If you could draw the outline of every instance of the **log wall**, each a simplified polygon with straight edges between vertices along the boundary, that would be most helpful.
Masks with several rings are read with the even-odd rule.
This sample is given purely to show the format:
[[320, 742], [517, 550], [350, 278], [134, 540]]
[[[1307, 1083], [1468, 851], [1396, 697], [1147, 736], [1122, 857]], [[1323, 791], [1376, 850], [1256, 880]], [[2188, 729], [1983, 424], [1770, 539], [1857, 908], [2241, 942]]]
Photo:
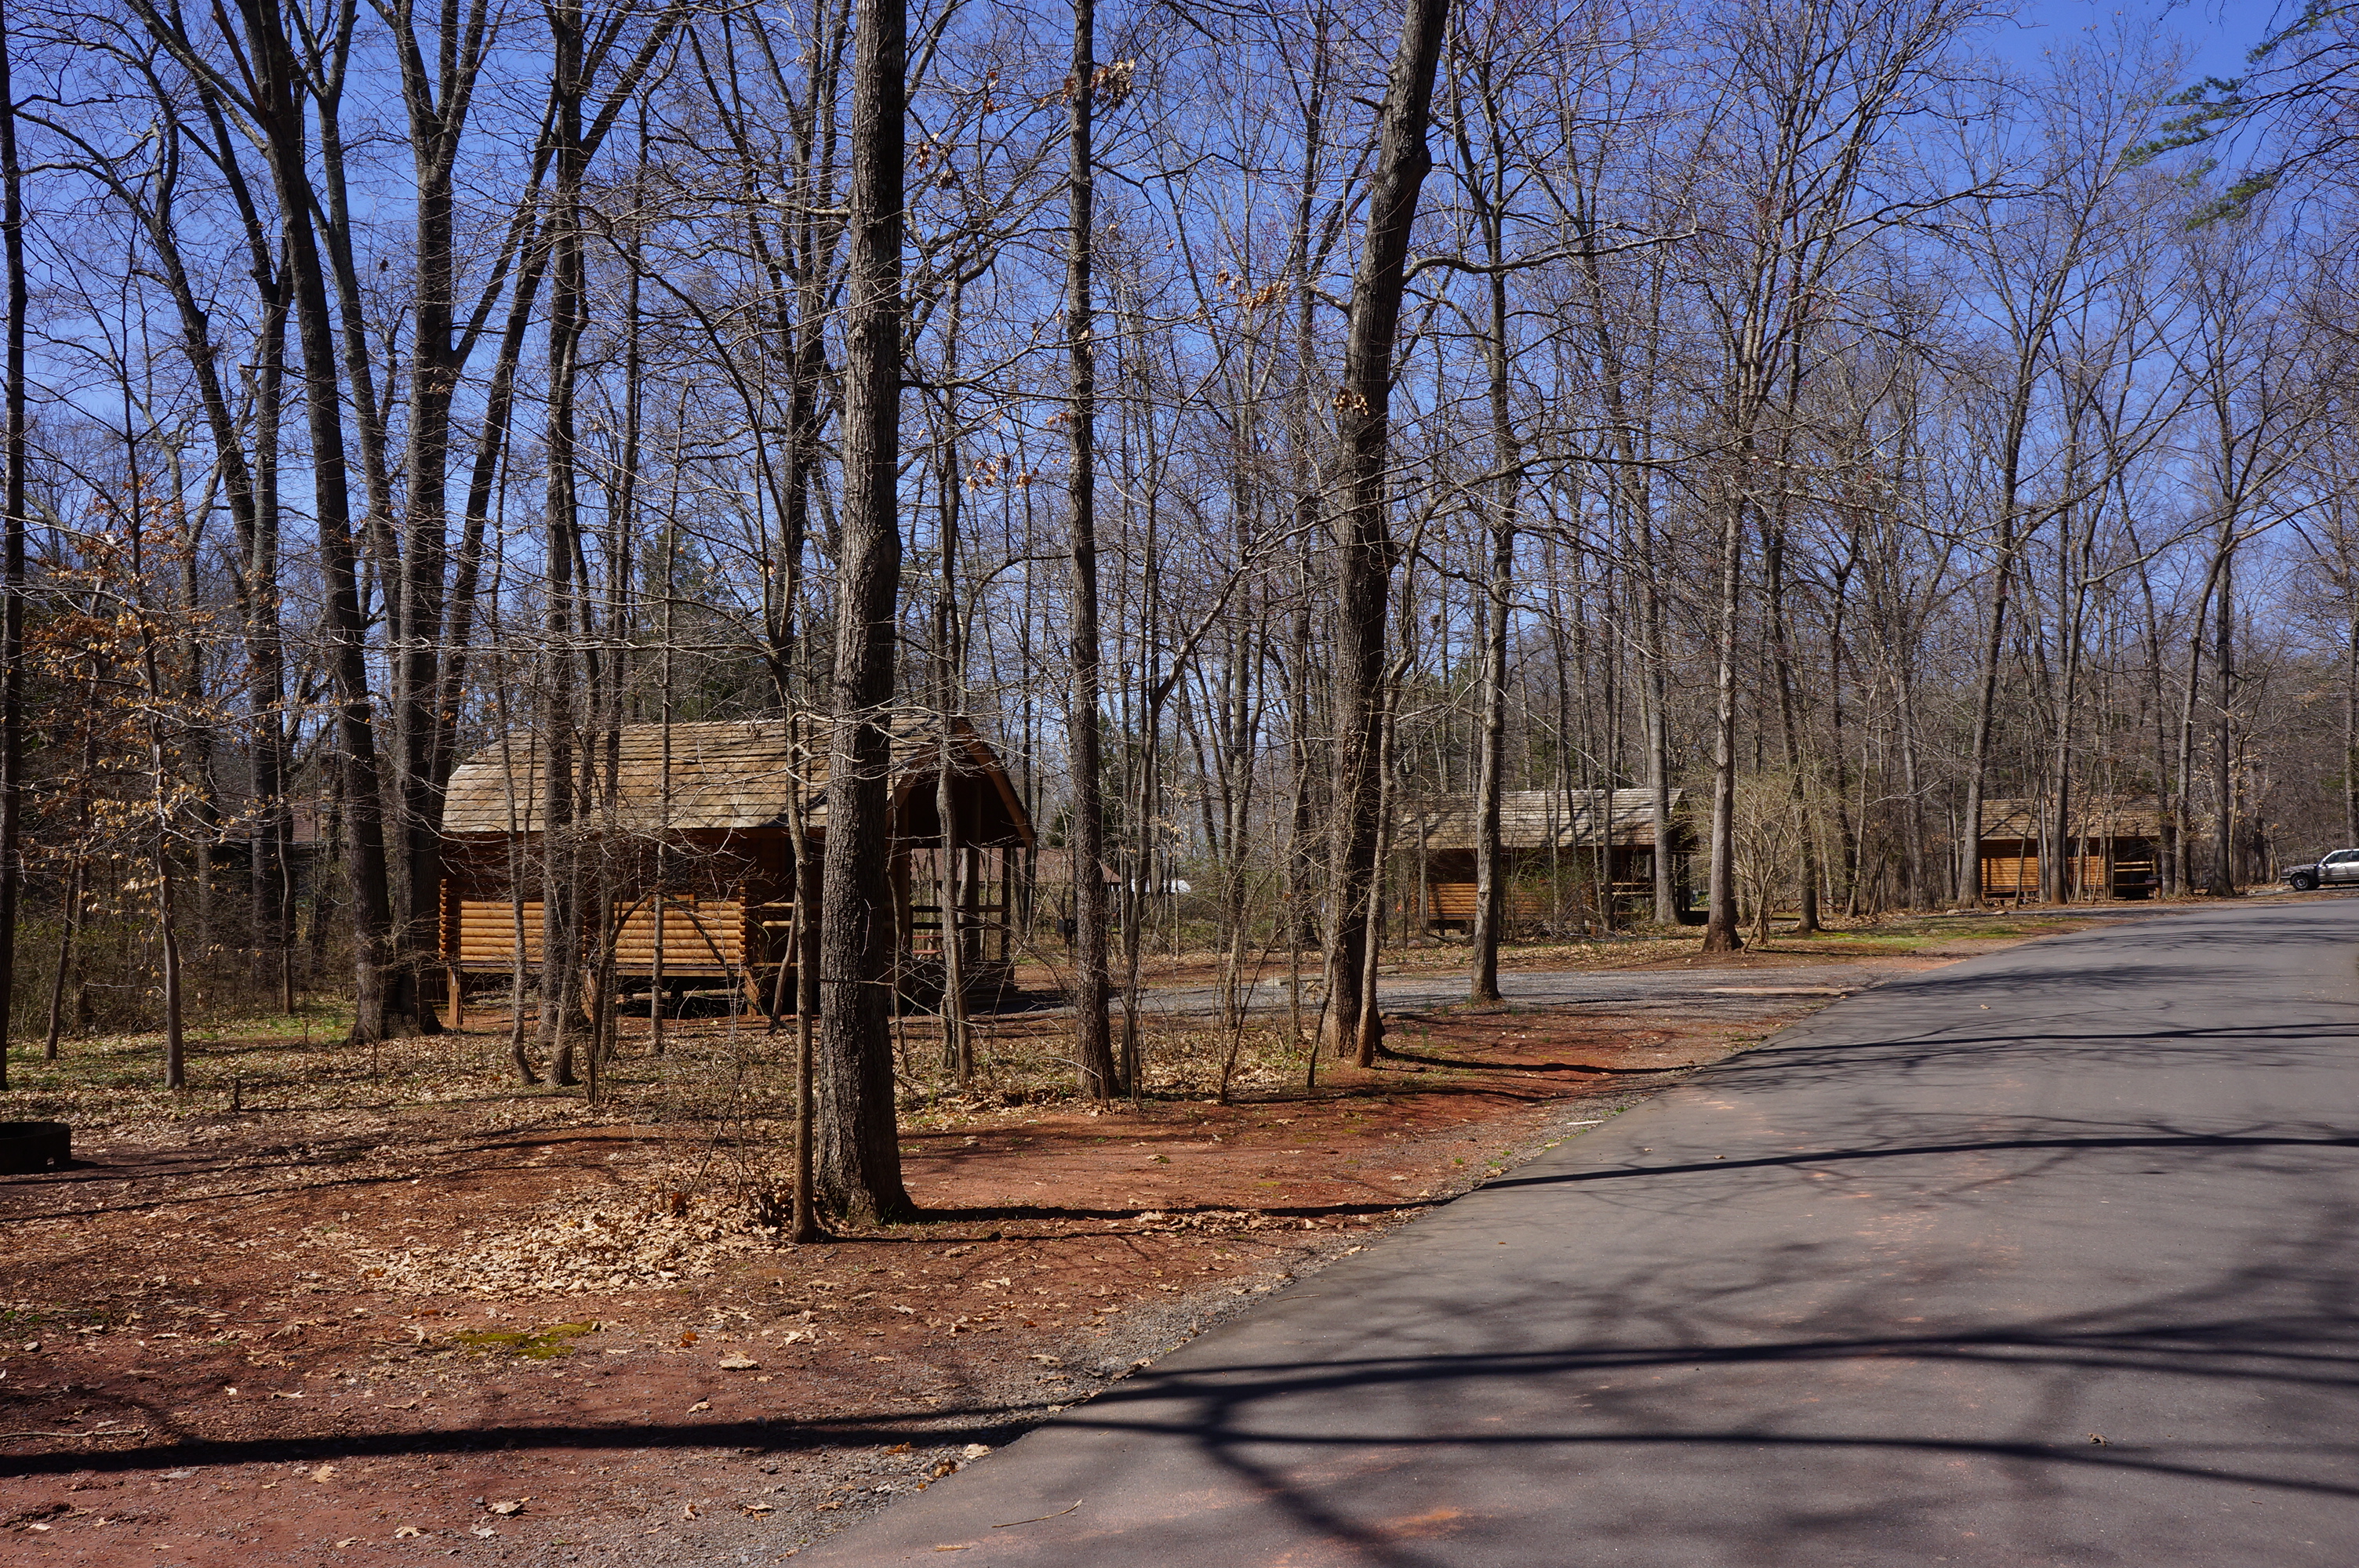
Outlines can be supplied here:
[[[770, 948], [785, 946], [791, 905], [749, 906], [739, 900], [676, 895], [667, 903], [663, 924], [664, 968], [667, 978], [726, 978], [738, 972], [749, 959], [758, 967]], [[445, 912], [444, 955], [464, 972], [509, 974], [515, 963], [515, 922], [511, 901], [455, 899]], [[652, 973], [657, 922], [652, 905], [642, 900], [629, 907], [615, 944], [616, 972], [625, 977]], [[527, 965], [537, 968], [541, 958], [542, 906], [538, 900], [527, 900], [524, 908]], [[594, 955], [598, 934], [592, 933], [586, 946]]]

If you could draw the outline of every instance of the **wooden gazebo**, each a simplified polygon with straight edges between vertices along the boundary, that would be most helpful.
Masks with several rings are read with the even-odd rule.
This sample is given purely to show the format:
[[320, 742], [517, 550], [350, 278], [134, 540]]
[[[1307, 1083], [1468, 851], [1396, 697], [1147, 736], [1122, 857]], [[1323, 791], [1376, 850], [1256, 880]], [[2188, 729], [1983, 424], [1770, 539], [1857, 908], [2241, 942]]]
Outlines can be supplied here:
[[[829, 735], [826, 720], [766, 719], [625, 726], [609, 755], [605, 736], [592, 736], [586, 767], [591, 796], [564, 834], [581, 859], [582, 888], [592, 910], [605, 889], [617, 981], [647, 981], [659, 968], [667, 984], [741, 985], [759, 994], [789, 954], [795, 881], [789, 814], [799, 797], [811, 853], [821, 851], [827, 833]], [[471, 758], [453, 773], [444, 804], [440, 954], [455, 976], [511, 973], [519, 958], [537, 971], [542, 946], [543, 786], [547, 755], [522, 732]], [[1034, 842], [1031, 821], [998, 756], [968, 721], [951, 721], [951, 854], [963, 955], [979, 967], [989, 933], [997, 932], [1004, 959], [1018, 852]], [[905, 956], [939, 957], [944, 921], [937, 894], [944, 835], [936, 803], [943, 763], [943, 724], [931, 716], [912, 716], [893, 725], [891, 795], [895, 915]], [[592, 920], [584, 946], [594, 953], [604, 935]]]
[[[1608, 895], [1627, 902], [1652, 896], [1654, 855], [1669, 854], [1684, 895], [1684, 858], [1695, 849], [1694, 830], [1682, 809], [1686, 792], [1670, 790], [1671, 818], [1667, 830], [1658, 833], [1653, 792], [1645, 789], [1570, 790], [1505, 791], [1502, 795], [1500, 841], [1510, 925], [1527, 923], [1547, 914], [1546, 901], [1531, 883], [1538, 872], [1604, 873]], [[1460, 799], [1412, 808], [1397, 836], [1401, 848], [1422, 854], [1426, 926], [1431, 929], [1473, 929], [1477, 906], [1476, 821], [1473, 803]]]
[[[2097, 797], [2078, 800], [2068, 809], [2064, 894], [2067, 899], [2146, 899], [2156, 887], [2161, 841], [2160, 815], [2154, 802]], [[1981, 893], [1985, 900], [2021, 902], [2043, 898], [2041, 862], [2043, 846], [2053, 825], [2052, 804], [2026, 799], [2002, 798], [1984, 801], [1977, 854]]]

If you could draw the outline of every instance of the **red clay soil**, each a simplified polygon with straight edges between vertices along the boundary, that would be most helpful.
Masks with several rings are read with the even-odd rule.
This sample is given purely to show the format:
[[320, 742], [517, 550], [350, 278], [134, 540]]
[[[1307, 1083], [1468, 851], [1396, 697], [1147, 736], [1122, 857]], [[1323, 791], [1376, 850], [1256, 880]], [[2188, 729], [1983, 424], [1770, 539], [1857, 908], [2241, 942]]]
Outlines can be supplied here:
[[[926, 1218], [814, 1247], [787, 1247], [689, 1196], [647, 1195], [702, 1132], [605, 1121], [574, 1100], [395, 1107], [299, 1129], [226, 1115], [82, 1149], [77, 1169], [0, 1182], [0, 1541], [10, 1563], [245, 1568], [257, 1563], [771, 1562], [976, 1457], [1288, 1280], [1819, 1004], [1781, 998], [1739, 1026], [1560, 1011], [1438, 1015], [1396, 1033], [1409, 1057], [1372, 1074], [1322, 1065], [1320, 1091], [1234, 1106], [1182, 1100], [1096, 1112], [1072, 1104], [984, 1111], [905, 1138], [907, 1177]], [[629, 1240], [659, 1231], [684, 1238], [678, 1279], [570, 1260], [568, 1217], [607, 1214]], [[511, 1259], [496, 1239], [504, 1218], [527, 1235]], [[560, 1239], [527, 1257], [535, 1226]]]

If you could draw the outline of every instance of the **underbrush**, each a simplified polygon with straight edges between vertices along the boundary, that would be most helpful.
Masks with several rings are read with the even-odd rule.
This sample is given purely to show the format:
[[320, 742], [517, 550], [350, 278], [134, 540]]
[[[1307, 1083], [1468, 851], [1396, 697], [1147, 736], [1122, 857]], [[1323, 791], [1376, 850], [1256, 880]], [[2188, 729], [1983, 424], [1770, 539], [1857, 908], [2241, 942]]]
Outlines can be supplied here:
[[[481, 1027], [358, 1046], [349, 1043], [350, 1010], [310, 1002], [293, 1017], [266, 1015], [190, 1031], [184, 1044], [187, 1088], [163, 1088], [160, 1033], [122, 1033], [66, 1040], [57, 1060], [17, 1054], [0, 1117], [68, 1121], [81, 1134], [158, 1144], [248, 1138], [370, 1142], [386, 1136], [443, 1138], [560, 1118], [573, 1125], [657, 1124], [684, 1134], [662, 1171], [647, 1173], [651, 1188], [697, 1195], [775, 1223], [791, 1189], [794, 1033], [757, 1016], [678, 1018], [666, 1025], [667, 1054], [653, 1055], [644, 1017], [625, 1020], [616, 1053], [602, 1065], [595, 1103], [585, 1086], [521, 1085], [508, 1056], [505, 1009], [473, 1011]], [[977, 1020], [968, 1081], [961, 1086], [944, 1065], [940, 1020], [915, 1014], [896, 1023], [896, 1075], [905, 1130], [942, 1130], [1009, 1107], [1060, 1107], [1079, 1099], [1068, 1031], [1062, 1020]], [[1232, 1097], [1262, 1098], [1302, 1081], [1304, 1055], [1279, 1026], [1230, 1031], [1142, 1019], [1143, 1099], [1211, 1099], [1226, 1081]]]
[[[210, 1022], [186, 1033], [187, 1090], [163, 1089], [161, 1034], [150, 1030], [66, 1038], [54, 1062], [18, 1047], [10, 1059], [12, 1089], [0, 1102], [9, 1118], [55, 1119], [90, 1129], [235, 1115], [245, 1118], [440, 1105], [588, 1099], [587, 1088], [521, 1086], [506, 1055], [507, 1007], [496, 1000], [470, 1008], [471, 1029], [360, 1047], [346, 1044], [351, 1009], [310, 997], [291, 1016], [268, 1011]], [[668, 1055], [650, 1055], [644, 1016], [625, 1019], [618, 1054], [601, 1072], [599, 1109], [613, 1118], [709, 1123], [722, 1147], [782, 1147], [777, 1128], [791, 1119], [793, 1033], [756, 1016], [705, 1013], [669, 1022]], [[977, 1017], [969, 1082], [953, 1081], [938, 1018], [914, 1013], [895, 1023], [896, 1076], [904, 1116], [923, 1119], [1072, 1099], [1077, 1085], [1065, 1020]], [[1198, 1098], [1265, 1096], [1303, 1081], [1308, 1063], [1282, 1020], [1256, 1020], [1238, 1033], [1204, 1020], [1155, 1015], [1151, 991], [1139, 1027], [1145, 1098]], [[1829, 919], [1826, 929], [1806, 936], [1783, 928], [1761, 952], [1789, 954], [1908, 953], [1962, 939], [2015, 939], [2086, 926], [2085, 919], [2029, 914]], [[1693, 956], [1694, 933], [1506, 944], [1501, 962], [1511, 968], [1617, 968]], [[1439, 945], [1392, 950], [1386, 972], [1446, 972], [1464, 965], [1462, 946]], [[1156, 968], [1217, 964], [1210, 954], [1180, 956]], [[769, 1172], [746, 1172], [748, 1188], [776, 1185]], [[1118, 1003], [1113, 1019], [1118, 1044], [1124, 1023]], [[1305, 1031], [1314, 1026], [1316, 1002], [1304, 1013]]]

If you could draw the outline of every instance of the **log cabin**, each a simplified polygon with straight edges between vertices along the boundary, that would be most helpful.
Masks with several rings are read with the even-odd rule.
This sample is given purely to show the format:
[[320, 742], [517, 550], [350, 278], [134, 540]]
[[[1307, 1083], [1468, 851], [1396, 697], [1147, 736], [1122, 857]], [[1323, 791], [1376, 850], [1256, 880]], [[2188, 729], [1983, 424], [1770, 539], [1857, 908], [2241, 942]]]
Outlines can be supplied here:
[[[795, 881], [789, 813], [800, 799], [810, 853], [821, 852], [827, 833], [828, 721], [762, 719], [624, 726], [609, 755], [602, 736], [592, 741], [592, 799], [566, 836], [581, 858], [586, 901], [594, 909], [601, 886], [609, 893], [606, 927], [589, 922], [583, 951], [592, 957], [611, 934], [618, 986], [650, 983], [659, 966], [667, 988], [736, 986], [760, 1000], [789, 957]], [[453, 773], [445, 798], [440, 946], [458, 996], [469, 976], [511, 975], [519, 958], [537, 972], [542, 955], [543, 752], [522, 732], [469, 759]], [[965, 719], [949, 725], [955, 918], [970, 984], [1006, 961], [1021, 853], [1035, 842], [1031, 821], [998, 755]], [[896, 923], [905, 971], [940, 967], [944, 919], [938, 892], [944, 837], [937, 805], [944, 747], [940, 719], [911, 715], [892, 725], [892, 880]]]
[[[1500, 842], [1507, 889], [1507, 925], [1510, 928], [1544, 922], [1559, 911], [1559, 879], [1595, 885], [1602, 849], [1610, 896], [1626, 907], [1652, 899], [1654, 857], [1658, 849], [1653, 793], [1644, 789], [1596, 791], [1549, 789], [1502, 792]], [[1396, 838], [1402, 851], [1421, 856], [1424, 924], [1427, 929], [1473, 931], [1477, 906], [1475, 812], [1472, 801], [1457, 799], [1411, 808]], [[1673, 858], [1674, 881], [1683, 910], [1687, 900], [1687, 858], [1696, 848], [1695, 830], [1684, 809], [1686, 791], [1670, 791], [1670, 826], [1659, 848]]]
[[[2156, 889], [2162, 839], [2159, 811], [2152, 801], [2094, 797], [2073, 803], [2069, 809], [2069, 855], [2064, 868], [2066, 899], [2147, 899]], [[2054, 824], [2052, 805], [2029, 799], [2002, 798], [1984, 801], [1978, 847], [1981, 892], [1986, 901], [2026, 902], [2042, 900], [2041, 854]]]

